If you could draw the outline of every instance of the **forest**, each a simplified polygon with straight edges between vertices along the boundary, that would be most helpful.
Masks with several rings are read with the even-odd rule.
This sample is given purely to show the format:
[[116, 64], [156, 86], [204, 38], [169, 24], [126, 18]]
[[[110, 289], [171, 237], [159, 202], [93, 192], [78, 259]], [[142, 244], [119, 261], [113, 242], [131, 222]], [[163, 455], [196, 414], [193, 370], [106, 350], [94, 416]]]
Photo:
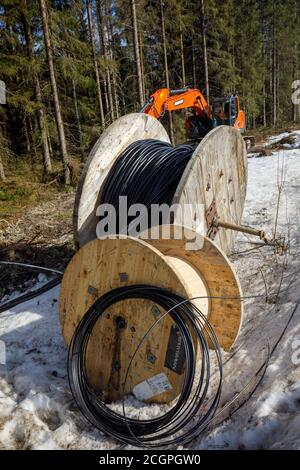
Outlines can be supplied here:
[[[5, 181], [18, 167], [21, 174], [28, 165], [28, 175], [38, 173], [38, 177], [50, 182], [56, 174], [62, 184], [68, 185], [75, 181], [80, 168], [94, 142], [109, 124], [121, 115], [139, 111], [150, 94], [161, 87], [180, 88], [186, 86], [200, 89], [208, 99], [234, 93], [239, 93], [246, 115], [247, 129], [276, 128], [300, 121], [299, 105], [293, 104], [291, 99], [293, 82], [300, 78], [300, 1], [294, 0], [181, 0], [0, 0], [0, 79], [6, 88], [6, 104], [0, 104], [0, 180]], [[182, 137], [182, 124], [180, 114], [173, 117], [175, 142]]]
[[[128, 469], [138, 464], [200, 463], [224, 449], [232, 467], [234, 453], [226, 451], [237, 450], [237, 464], [255, 459], [261, 464], [262, 450], [300, 450], [300, 4], [300, 0], [0, 0], [0, 451], [9, 449], [4, 458], [11, 463], [14, 450], [48, 450], [76, 450], [86, 450], [84, 464], [91, 454], [91, 465], [102, 463], [101, 454], [112, 464], [114, 450]], [[18, 452], [23, 467], [27, 452]], [[53, 463], [64, 458], [56, 451]], [[77, 452], [65, 456], [77, 460]], [[32, 470], [32, 451], [28, 458]]]

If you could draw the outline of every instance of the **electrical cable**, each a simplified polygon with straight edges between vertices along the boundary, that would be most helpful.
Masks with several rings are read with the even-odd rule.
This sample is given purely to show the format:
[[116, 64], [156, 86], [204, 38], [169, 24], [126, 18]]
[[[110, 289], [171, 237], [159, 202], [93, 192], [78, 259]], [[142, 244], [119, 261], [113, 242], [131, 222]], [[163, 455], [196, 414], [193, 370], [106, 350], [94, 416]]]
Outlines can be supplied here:
[[21, 295], [16, 298], [1, 304], [0, 305], [0, 313], [8, 310], [18, 305], [34, 298], [44, 293], [58, 285], [61, 281], [63, 274], [61, 271], [55, 269], [34, 265], [16, 262], [0, 261], [1, 266], [2, 265], [25, 268], [34, 272], [48, 273], [46, 274], [52, 273], [57, 275], [56, 277], [37, 289], [26, 293]]
[[[119, 227], [119, 196], [127, 196], [127, 207], [131, 207], [134, 204], [142, 204], [149, 209], [152, 204], [166, 204], [170, 207], [177, 187], [188, 162], [193, 154], [194, 150], [192, 146], [185, 144], [174, 147], [168, 143], [153, 139], [146, 139], [137, 141], [131, 144], [119, 157], [113, 166], [103, 186], [101, 197], [101, 204], [110, 204], [114, 206], [116, 210], [117, 219], [117, 233], [127, 233], [129, 223], [125, 226]], [[148, 215], [148, 227], [152, 225], [149, 222], [149, 212]]]
[[47, 273], [51, 273], [58, 274], [59, 276], [63, 276], [63, 272], [52, 268], [48, 268], [41, 266], [29, 264], [19, 262], [5, 261], [0, 261], [0, 265], [5, 265], [19, 267], [25, 268], [34, 272]]
[[[251, 398], [261, 383], [264, 377], [271, 359], [293, 318], [300, 304], [299, 300], [295, 305], [283, 329], [271, 349], [269, 342], [267, 344], [267, 354], [265, 359], [262, 363], [259, 368], [252, 377], [238, 394], [232, 399], [223, 406], [214, 416], [207, 425], [206, 427], [215, 421], [219, 416], [223, 414], [226, 409], [232, 404], [238, 400], [254, 381], [254, 385], [249, 394], [235, 409], [230, 412], [230, 417], [242, 408]], [[220, 422], [222, 422], [227, 418], [225, 418]]]
[[[273, 346], [271, 351], [269, 345], [267, 357], [263, 362], [255, 374], [237, 395], [236, 395], [228, 402], [216, 413], [213, 412], [207, 420], [204, 419], [201, 426], [196, 426], [199, 431], [195, 434], [190, 432], [186, 438], [187, 442], [193, 440], [210, 425], [216, 421], [224, 412], [231, 405], [238, 400], [254, 381], [254, 386], [247, 397], [230, 413], [230, 416], [235, 413], [250, 399], [262, 380], [264, 376], [271, 357], [275, 351], [279, 343], [287, 329], [295, 313], [299, 306], [300, 301], [298, 301], [292, 311], [286, 324], [279, 337]], [[41, 288], [12, 300], [0, 306], [0, 313], [19, 304], [39, 295], [60, 283], [60, 279], [53, 279]], [[131, 365], [136, 353], [145, 339], [156, 324], [161, 321], [163, 317], [182, 304], [189, 302], [194, 299], [182, 300], [161, 316], [151, 327], [146, 333], [139, 344], [131, 360], [126, 373], [124, 388], [126, 387], [126, 382]], [[62, 272], [54, 269], [22, 263], [0, 261], [1, 265], [9, 265], [28, 268], [30, 270], [40, 272], [52, 272], [61, 276]], [[123, 400], [123, 417], [129, 431], [133, 439], [132, 444], [153, 447], [142, 440], [132, 431], [132, 426], [125, 414], [124, 399]], [[196, 311], [198, 316], [203, 314], [199, 311], [197, 313], [197, 308], [193, 305], [192, 309]], [[239, 300], [253, 297], [243, 297], [229, 298]], [[219, 370], [222, 375], [222, 366], [219, 360]], [[162, 443], [162, 446], [168, 445], [171, 443]], [[182, 444], [182, 439], [180, 438], [178, 443]], [[124, 439], [119, 439], [125, 443]]]
[[4, 303], [0, 305], [0, 313], [1, 313], [15, 307], [20, 304], [32, 299], [44, 293], [58, 285], [61, 281], [60, 277], [59, 279], [54, 279], [46, 283], [46, 284], [39, 288], [35, 290], [19, 296], [16, 298]]
[[[222, 379], [222, 371], [221, 350], [216, 336], [213, 329], [201, 311], [188, 300], [165, 289], [147, 285], [133, 285], [115, 289], [103, 295], [90, 307], [77, 326], [69, 346], [68, 363], [68, 372], [70, 387], [74, 398], [83, 415], [97, 428], [103, 432], [127, 444], [146, 447], [167, 447], [186, 444], [199, 435], [203, 428], [215, 413], [220, 399]], [[185, 374], [181, 392], [174, 406], [161, 416], [151, 419], [141, 420], [130, 418], [125, 415], [123, 402], [123, 416], [117, 413], [107, 406], [89, 385], [86, 369], [86, 353], [90, 337], [97, 322], [108, 308], [117, 302], [134, 298], [150, 300], [162, 307], [175, 323], [181, 335], [185, 353]], [[219, 376], [213, 391], [210, 382], [211, 370], [209, 347], [208, 343], [212, 344], [217, 361]], [[197, 359], [195, 349], [195, 340], [199, 350]], [[200, 370], [196, 378], [196, 368], [197, 364]], [[125, 396], [125, 382], [122, 388]], [[126, 376], [129, 372], [131, 361]]]

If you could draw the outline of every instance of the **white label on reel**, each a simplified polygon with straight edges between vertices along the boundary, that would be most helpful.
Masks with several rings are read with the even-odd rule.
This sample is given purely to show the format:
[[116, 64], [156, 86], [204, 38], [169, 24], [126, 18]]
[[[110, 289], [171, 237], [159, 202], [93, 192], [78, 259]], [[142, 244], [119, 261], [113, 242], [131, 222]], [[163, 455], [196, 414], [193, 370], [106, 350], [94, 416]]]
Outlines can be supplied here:
[[167, 391], [173, 389], [165, 373], [161, 373], [151, 377], [135, 386], [132, 391], [136, 398], [143, 401], [151, 398], [159, 394]]

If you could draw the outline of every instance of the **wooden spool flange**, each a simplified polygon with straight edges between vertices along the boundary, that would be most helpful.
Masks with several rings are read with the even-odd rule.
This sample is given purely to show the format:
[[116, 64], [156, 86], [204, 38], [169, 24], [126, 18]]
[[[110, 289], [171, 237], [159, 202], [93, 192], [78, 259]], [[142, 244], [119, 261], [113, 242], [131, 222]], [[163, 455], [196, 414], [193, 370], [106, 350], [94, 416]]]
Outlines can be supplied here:
[[[221, 345], [225, 349], [229, 349], [238, 334], [242, 317], [242, 302], [238, 299], [241, 295], [240, 285], [233, 269], [225, 255], [212, 241], [186, 228], [182, 238], [178, 239], [178, 232], [182, 227], [166, 226], [171, 239], [165, 240], [160, 232], [157, 240], [146, 241], [123, 236], [107, 239], [94, 240], [81, 247], [71, 260], [65, 272], [62, 282], [60, 300], [60, 319], [65, 342], [69, 344], [78, 322], [97, 298], [117, 287], [138, 284], [146, 284], [162, 287], [185, 297], [206, 296], [211, 298], [194, 301], [208, 318], [214, 327]], [[87, 352], [87, 373], [90, 384], [108, 400], [115, 400], [121, 398], [126, 373], [130, 359], [141, 339], [156, 320], [163, 313], [162, 308], [146, 300], [133, 299], [114, 304], [98, 322], [91, 337]], [[173, 320], [167, 315], [151, 332], [137, 353], [129, 373], [125, 393], [129, 393], [138, 385], [160, 374], [165, 374], [170, 385], [170, 389], [146, 398], [151, 402], [163, 403], [172, 401], [180, 392], [184, 378], [184, 361], [180, 365], [172, 366], [174, 331]], [[123, 318], [125, 326], [118, 332], [116, 328], [117, 317]], [[192, 250], [187, 250], [187, 244], [192, 243]]]
[[[204, 235], [208, 233], [207, 213], [215, 202], [216, 212], [221, 221], [240, 225], [246, 193], [247, 173], [247, 158], [245, 145], [242, 137], [238, 131], [228, 126], [220, 126], [208, 133], [195, 150], [191, 159], [186, 168], [178, 186], [172, 203], [180, 205], [173, 214], [175, 223], [189, 226]], [[95, 144], [87, 161], [79, 183], [75, 200], [73, 222], [75, 243], [77, 248], [96, 238], [96, 227], [98, 219], [96, 215], [96, 211], [101, 199], [101, 190], [106, 177], [120, 154], [132, 143], [138, 140], [151, 138], [169, 142], [169, 138], [162, 124], [154, 118], [142, 113], [134, 113], [122, 117], [109, 126], [103, 133]], [[215, 241], [225, 253], [229, 253], [236, 233], [230, 230], [221, 229], [216, 234]]]
[[[247, 154], [244, 141], [238, 130], [228, 126], [219, 126], [207, 134], [197, 147], [182, 176], [173, 199], [173, 204], [188, 208], [191, 204], [191, 210], [185, 210], [185, 218], [182, 222], [181, 211], [175, 212], [175, 223], [182, 224], [193, 227], [197, 227], [197, 231], [207, 234], [208, 229], [207, 218], [207, 212], [214, 206], [220, 220], [228, 223], [241, 224], [247, 184]], [[233, 230], [219, 229], [214, 238], [215, 243], [226, 253], [230, 253], [236, 234]]]
[[75, 199], [73, 217], [73, 227], [75, 244], [77, 248], [90, 241], [96, 238], [96, 229], [97, 221], [96, 210], [99, 204], [99, 197], [101, 192], [101, 188], [111, 168], [121, 153], [132, 143], [138, 140], [147, 139], [156, 139], [170, 143], [167, 133], [159, 121], [143, 113], [134, 113], [123, 116], [114, 122], [104, 131], [95, 144], [87, 160], [80, 178]]

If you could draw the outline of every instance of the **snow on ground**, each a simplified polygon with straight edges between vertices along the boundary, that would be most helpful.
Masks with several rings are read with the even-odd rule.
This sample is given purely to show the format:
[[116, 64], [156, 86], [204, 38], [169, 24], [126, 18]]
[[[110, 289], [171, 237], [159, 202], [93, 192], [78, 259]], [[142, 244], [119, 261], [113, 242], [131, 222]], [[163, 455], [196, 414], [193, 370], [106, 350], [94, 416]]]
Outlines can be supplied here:
[[283, 148], [288, 149], [295, 149], [300, 148], [300, 131], [298, 130], [291, 132], [284, 132], [275, 136], [272, 136], [267, 139], [266, 144], [267, 145], [278, 144], [282, 143]]
[[[284, 186], [280, 200], [277, 235], [287, 235], [290, 239], [290, 253], [286, 256], [275, 255], [270, 247], [266, 247], [231, 257], [242, 284], [244, 295], [249, 296], [265, 292], [264, 281], [267, 286], [269, 300], [265, 302], [265, 297], [246, 300], [243, 325], [235, 347], [236, 354], [224, 365], [223, 403], [231, 398], [242, 389], [260, 367], [266, 356], [266, 346], [269, 341], [271, 349], [279, 337], [300, 297], [300, 282], [299, 278], [300, 266], [300, 241], [299, 237], [300, 217], [300, 150], [283, 150], [268, 157], [254, 158], [248, 160], [249, 175], [246, 204], [243, 218], [245, 224], [266, 228], [269, 235], [273, 231], [278, 197], [278, 185], [283, 178]], [[247, 403], [220, 426], [213, 428], [194, 443], [193, 448], [205, 449], [300, 449], [300, 306], [299, 306], [286, 332], [274, 353], [264, 379], [252, 397]], [[235, 252], [240, 252], [255, 246], [248, 243], [250, 239], [240, 235], [235, 243]], [[277, 297], [281, 285], [281, 292]]]
[[289, 132], [283, 132], [279, 134], [276, 134], [278, 135], [268, 137], [266, 141], [266, 144], [273, 144], [279, 142], [281, 139], [286, 137], [289, 136]]
[[[231, 258], [240, 278], [245, 296], [263, 295], [245, 300], [245, 314], [241, 332], [233, 351], [224, 355], [224, 379], [222, 404], [233, 398], [253, 376], [266, 357], [266, 346], [275, 344], [299, 298], [300, 244], [299, 234], [300, 218], [298, 198], [300, 194], [300, 150], [291, 149], [277, 152], [271, 156], [249, 159], [249, 177], [247, 197], [243, 223], [265, 229], [272, 236], [278, 198], [278, 185], [282, 181], [284, 187], [281, 193], [278, 218], [277, 235], [289, 236], [290, 250], [287, 255], [275, 254], [271, 247], [258, 248], [257, 239], [238, 235], [234, 252]], [[82, 418], [75, 405], [69, 389], [66, 368], [67, 351], [61, 335], [58, 314], [59, 287], [41, 296], [0, 315], [0, 338], [6, 345], [6, 365], [0, 364], [0, 448], [47, 449], [75, 448], [106, 449], [119, 448], [120, 444], [96, 431]], [[211, 426], [191, 447], [198, 449], [260, 449], [281, 448], [296, 449], [300, 447], [300, 306], [274, 353], [264, 379], [250, 400], [238, 411], [218, 426]], [[160, 410], [156, 407], [140, 408], [140, 415], [154, 415]], [[45, 280], [40, 279], [39, 285]]]

